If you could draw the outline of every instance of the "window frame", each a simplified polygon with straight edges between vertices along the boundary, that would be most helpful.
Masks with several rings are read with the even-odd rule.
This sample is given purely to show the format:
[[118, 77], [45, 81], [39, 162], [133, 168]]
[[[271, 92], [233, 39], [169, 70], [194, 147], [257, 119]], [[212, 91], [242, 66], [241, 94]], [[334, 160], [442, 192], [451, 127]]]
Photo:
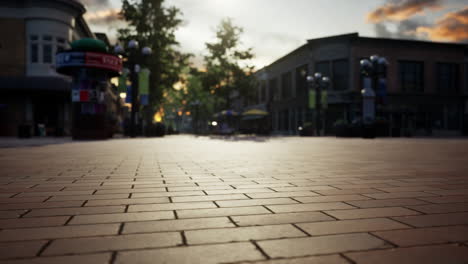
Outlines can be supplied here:
[[[401, 92], [408, 93], [425, 93], [425, 68], [424, 61], [401, 60], [398, 60], [398, 74]], [[417, 66], [415, 65], [421, 66], [419, 73], [415, 70], [411, 73], [404, 73], [404, 69], [403, 65], [407, 66]], [[405, 82], [405, 79], [410, 79], [409, 75], [413, 75], [414, 79], [413, 83], [409, 83], [409, 85], [414, 85], [415, 88], [411, 89], [407, 89], [408, 85], [408, 82]]]

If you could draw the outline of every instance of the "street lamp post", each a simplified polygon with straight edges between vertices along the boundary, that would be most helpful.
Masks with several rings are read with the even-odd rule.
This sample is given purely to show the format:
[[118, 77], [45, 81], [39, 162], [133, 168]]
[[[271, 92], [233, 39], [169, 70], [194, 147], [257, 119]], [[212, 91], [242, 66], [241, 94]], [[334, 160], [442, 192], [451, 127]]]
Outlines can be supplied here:
[[320, 136], [322, 128], [321, 112], [322, 104], [321, 98], [322, 96], [322, 89], [326, 89], [327, 88], [330, 81], [329, 77], [324, 76], [323, 77], [321, 73], [317, 72], [312, 76], [307, 76], [307, 81], [310, 87], [309, 89], [311, 88], [316, 90], [315, 102], [316, 116], [315, 114], [316, 130], [316, 136]]
[[194, 130], [195, 134], [198, 134], [199, 116], [199, 106], [201, 103], [198, 99], [191, 103], [192, 106], [195, 106], [195, 110], [194, 119], [195, 120], [194, 125]]
[[136, 40], [130, 40], [127, 45], [128, 48], [128, 52], [125, 52], [124, 48], [119, 45], [115, 45], [114, 52], [118, 54], [124, 55], [128, 58], [128, 62], [130, 71], [131, 91], [131, 112], [130, 131], [130, 135], [132, 138], [136, 137], [137, 131], [136, 127], [138, 108], [139, 110], [138, 97], [138, 74], [141, 68], [140, 67], [139, 62], [143, 63], [145, 58], [152, 54], [152, 50], [148, 47], [143, 47], [141, 50], [141, 54], [137, 52], [139, 44]]
[[370, 124], [374, 121], [375, 117], [375, 103], [376, 91], [379, 98], [382, 99], [385, 95], [385, 83], [386, 73], [388, 62], [386, 58], [377, 55], [373, 55], [368, 59], [364, 59], [360, 61], [361, 70], [361, 74], [364, 76], [363, 81], [363, 88], [361, 91], [363, 98], [363, 122], [366, 124]]

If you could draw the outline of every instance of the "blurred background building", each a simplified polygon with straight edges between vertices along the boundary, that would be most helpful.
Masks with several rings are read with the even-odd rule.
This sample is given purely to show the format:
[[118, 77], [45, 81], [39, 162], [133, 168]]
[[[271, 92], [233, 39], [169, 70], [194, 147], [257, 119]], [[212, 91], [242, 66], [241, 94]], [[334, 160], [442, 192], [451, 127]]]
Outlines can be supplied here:
[[305, 77], [316, 72], [320, 72], [332, 80], [328, 89], [327, 107], [324, 120], [326, 134], [333, 134], [333, 124], [338, 121], [351, 122], [362, 117], [362, 100], [361, 91], [363, 87], [359, 61], [374, 54], [386, 57], [389, 62], [387, 73], [387, 91], [383, 104], [378, 104], [377, 116], [389, 122], [389, 133], [397, 137], [402, 129], [410, 129], [414, 135], [459, 135], [468, 133], [468, 46], [464, 44], [456, 44], [406, 40], [360, 37], [357, 33], [308, 40], [305, 44], [255, 73], [259, 82], [257, 94], [258, 101], [248, 105], [246, 109], [254, 107], [270, 111], [271, 131], [277, 134], [299, 134], [298, 128], [306, 126], [313, 120], [313, 110], [308, 108], [308, 85]]
[[[55, 72], [55, 54], [60, 51], [68, 49], [73, 41], [84, 38], [98, 38], [109, 43], [105, 34], [93, 34], [82, 16], [86, 11], [84, 6], [77, 1], [65, 0], [16, 0], [14, 1], [0, 1], [0, 74], [0, 136], [17, 136], [20, 129], [27, 130], [32, 134], [39, 135], [39, 127], [44, 127], [47, 135], [69, 135], [71, 127], [71, 79]], [[109, 100], [118, 103], [119, 99], [113, 93], [109, 93]], [[118, 112], [118, 108], [113, 111]]]

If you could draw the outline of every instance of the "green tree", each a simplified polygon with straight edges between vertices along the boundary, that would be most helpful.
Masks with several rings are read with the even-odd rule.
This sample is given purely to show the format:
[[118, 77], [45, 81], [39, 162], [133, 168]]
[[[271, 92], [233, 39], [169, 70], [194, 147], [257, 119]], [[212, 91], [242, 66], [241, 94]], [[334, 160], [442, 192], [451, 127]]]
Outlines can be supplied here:
[[182, 24], [181, 11], [175, 7], [167, 7], [163, 5], [164, 0], [122, 0], [122, 5], [121, 16], [127, 22], [128, 26], [118, 30], [118, 39], [123, 43], [128, 43], [129, 40], [135, 39], [139, 42], [140, 47], [147, 46], [151, 47], [153, 52], [147, 61], [151, 72], [150, 79], [150, 91], [149, 106], [147, 109], [146, 117], [150, 119], [160, 106], [162, 102], [164, 92], [172, 88], [174, 84], [180, 80], [180, 72], [187, 66], [190, 55], [180, 52], [176, 48], [179, 44], [175, 37], [175, 31]]
[[231, 108], [231, 99], [230, 95], [237, 92], [242, 99], [247, 100], [254, 95], [255, 80], [253, 76], [254, 67], [247, 65], [248, 61], [254, 57], [251, 48], [243, 50], [240, 47], [241, 43], [240, 38], [243, 32], [242, 28], [234, 25], [231, 19], [227, 18], [222, 20], [216, 31], [216, 41], [212, 43], [206, 43], [208, 55], [204, 57], [206, 72], [203, 77], [203, 85], [216, 95], [216, 103], [219, 108]]

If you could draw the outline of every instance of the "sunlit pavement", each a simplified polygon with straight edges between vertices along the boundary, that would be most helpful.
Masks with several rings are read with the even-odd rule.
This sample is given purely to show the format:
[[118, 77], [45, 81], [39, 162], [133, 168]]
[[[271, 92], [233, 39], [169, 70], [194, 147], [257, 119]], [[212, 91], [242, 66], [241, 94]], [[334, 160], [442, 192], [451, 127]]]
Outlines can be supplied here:
[[0, 148], [0, 263], [296, 263], [468, 263], [468, 139], [355, 139], [278, 137], [274, 138], [245, 137], [241, 138], [170, 136], [164, 138], [142, 139], [124, 139], [90, 142], [64, 142], [49, 145]]

